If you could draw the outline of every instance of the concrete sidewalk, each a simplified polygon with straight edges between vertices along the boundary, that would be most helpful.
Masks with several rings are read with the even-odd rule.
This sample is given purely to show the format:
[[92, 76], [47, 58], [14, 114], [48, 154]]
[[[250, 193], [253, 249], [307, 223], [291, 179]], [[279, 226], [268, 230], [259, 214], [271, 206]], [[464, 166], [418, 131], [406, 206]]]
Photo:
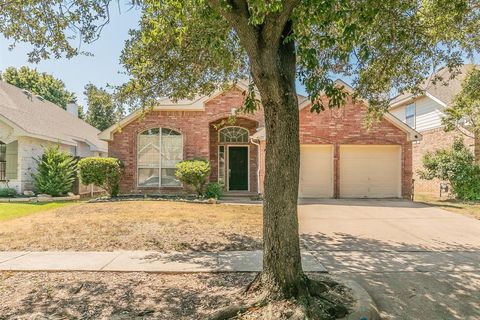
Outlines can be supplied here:
[[[0, 252], [0, 271], [106, 271], [113, 272], [168, 272], [172, 273], [183, 272], [256, 272], [262, 269], [262, 251], [239, 251], [205, 252], [184, 253], [180, 252], [168, 253], [163, 253], [147, 251], [83, 252], [76, 252], [72, 251], [60, 252], [47, 251], [43, 252]], [[312, 252], [302, 252], [302, 261], [304, 270], [314, 272], [327, 272], [324, 267]]]

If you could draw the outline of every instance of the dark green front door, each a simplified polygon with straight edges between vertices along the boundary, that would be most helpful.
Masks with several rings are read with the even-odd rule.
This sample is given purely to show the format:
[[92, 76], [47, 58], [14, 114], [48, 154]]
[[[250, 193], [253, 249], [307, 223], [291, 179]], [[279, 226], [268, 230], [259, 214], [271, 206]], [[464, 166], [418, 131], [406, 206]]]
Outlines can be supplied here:
[[229, 191], [248, 191], [248, 146], [229, 146], [228, 151], [229, 177]]

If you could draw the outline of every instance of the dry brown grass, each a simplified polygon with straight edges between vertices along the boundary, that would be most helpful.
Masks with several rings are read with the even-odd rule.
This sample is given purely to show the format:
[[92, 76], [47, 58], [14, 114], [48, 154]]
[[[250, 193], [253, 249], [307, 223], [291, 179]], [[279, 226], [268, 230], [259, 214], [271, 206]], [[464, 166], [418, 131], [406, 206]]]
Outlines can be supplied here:
[[65, 250], [88, 251], [135, 250], [182, 251], [252, 250], [261, 248], [261, 207], [241, 205], [214, 205], [159, 201], [128, 201], [124, 202], [94, 203], [74, 205], [7, 221], [0, 223], [0, 250]]
[[443, 209], [449, 211], [466, 215], [471, 216], [477, 219], [480, 219], [480, 203], [476, 202], [464, 202], [459, 200], [447, 198], [439, 198], [434, 196], [428, 195], [415, 195], [415, 201], [420, 202]]

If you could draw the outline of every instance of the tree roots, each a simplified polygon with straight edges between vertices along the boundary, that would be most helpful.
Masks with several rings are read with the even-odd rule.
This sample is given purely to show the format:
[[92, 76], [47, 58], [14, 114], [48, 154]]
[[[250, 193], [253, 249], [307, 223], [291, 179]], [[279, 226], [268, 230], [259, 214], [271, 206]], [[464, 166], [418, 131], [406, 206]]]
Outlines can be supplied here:
[[338, 300], [338, 297], [332, 297], [330, 293], [337, 288], [340, 284], [328, 279], [323, 279], [319, 281], [311, 279], [305, 276], [295, 287], [286, 292], [282, 290], [277, 286], [264, 273], [259, 273], [247, 287], [244, 292], [246, 296], [244, 302], [229, 306], [219, 310], [212, 314], [208, 319], [211, 320], [223, 320], [236, 318], [250, 311], [255, 312], [268, 305], [268, 308], [274, 308], [280, 302], [288, 303], [294, 307], [290, 309], [286, 318], [299, 320], [306, 319], [335, 319], [344, 316], [349, 313], [343, 302]]

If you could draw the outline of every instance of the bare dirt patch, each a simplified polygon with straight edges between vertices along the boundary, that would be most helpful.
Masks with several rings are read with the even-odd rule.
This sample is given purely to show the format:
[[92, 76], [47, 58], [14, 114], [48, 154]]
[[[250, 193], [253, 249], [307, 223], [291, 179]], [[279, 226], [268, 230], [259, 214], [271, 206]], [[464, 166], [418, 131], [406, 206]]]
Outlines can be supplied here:
[[2, 272], [0, 278], [0, 319], [147, 319], [203, 319], [216, 308], [233, 303], [254, 275], [245, 273], [225, 274], [179, 274], [175, 275], [136, 273], [88, 273], [84, 272], [64, 273], [10, 273]]
[[[137, 273], [115, 273], [75, 272], [54, 273], [40, 272], [0, 272], [0, 320], [19, 319], [161, 319], [205, 319], [218, 309], [234, 304], [245, 297], [244, 289], [256, 274], [248, 273], [167, 274]], [[237, 319], [291, 319], [297, 306], [296, 302], [288, 300], [270, 303], [261, 308], [252, 308]], [[351, 295], [343, 291], [328, 292], [322, 299], [334, 300], [351, 306]], [[326, 276], [310, 273], [309, 276], [321, 280]]]
[[3, 222], [0, 225], [0, 250], [64, 250], [87, 251], [137, 250], [174, 251], [208, 251], [231, 250], [250, 250], [261, 249], [262, 227], [261, 206], [196, 204], [164, 201], [128, 201], [124, 202], [90, 203], [61, 208]]

